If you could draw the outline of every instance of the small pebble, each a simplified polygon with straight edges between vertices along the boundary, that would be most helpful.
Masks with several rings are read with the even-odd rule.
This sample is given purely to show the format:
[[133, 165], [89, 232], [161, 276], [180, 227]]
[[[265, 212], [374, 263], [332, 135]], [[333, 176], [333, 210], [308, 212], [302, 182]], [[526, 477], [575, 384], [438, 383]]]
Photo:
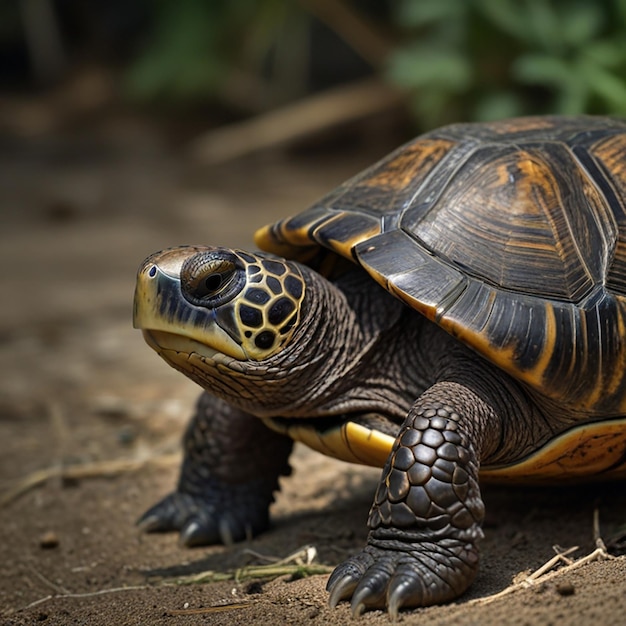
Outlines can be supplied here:
[[573, 584], [565, 582], [557, 584], [556, 589], [557, 593], [562, 596], [572, 596], [575, 592], [575, 588]]
[[135, 428], [130, 424], [124, 426], [118, 430], [117, 435], [117, 439], [119, 443], [123, 446], [129, 446], [133, 444], [137, 438], [137, 434]]
[[53, 531], [47, 531], [41, 535], [39, 542], [41, 548], [46, 549], [52, 549], [58, 547], [60, 541], [58, 535]]

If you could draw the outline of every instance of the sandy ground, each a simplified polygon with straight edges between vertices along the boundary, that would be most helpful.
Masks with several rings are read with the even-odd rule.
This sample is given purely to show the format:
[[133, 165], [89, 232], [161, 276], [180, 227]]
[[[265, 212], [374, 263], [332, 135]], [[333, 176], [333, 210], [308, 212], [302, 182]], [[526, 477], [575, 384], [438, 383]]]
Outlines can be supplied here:
[[[0, 510], [0, 625], [26, 624], [343, 624], [352, 622], [347, 604], [329, 610], [325, 589], [326, 575], [230, 580], [182, 585], [180, 579], [208, 571], [222, 572], [262, 561], [259, 555], [282, 558], [307, 545], [316, 547], [318, 564], [333, 565], [364, 544], [367, 513], [379, 471], [339, 463], [298, 447], [293, 459], [294, 471], [273, 506], [274, 528], [248, 544], [188, 550], [178, 546], [176, 535], [141, 535], [133, 524], [140, 513], [175, 486], [179, 439], [197, 393], [194, 385], [165, 366], [131, 327], [130, 314], [135, 268], [148, 253], [171, 244], [198, 243], [250, 246], [252, 230], [266, 222], [299, 210], [391, 146], [303, 156], [263, 156], [205, 171], [190, 167], [152, 131], [121, 122], [113, 126], [42, 139], [3, 137], [0, 144], [0, 294], [0, 484], [4, 498]], [[402, 613], [406, 624], [626, 624], [626, 557], [597, 561], [498, 594], [552, 558], [555, 546], [580, 546], [573, 559], [593, 552], [594, 511], [598, 512], [601, 532], [607, 542], [625, 533], [626, 497], [623, 484], [563, 489], [486, 487], [487, 520], [481, 574], [472, 589], [454, 604]], [[386, 614], [373, 610], [361, 618], [361, 624], [389, 624]]]

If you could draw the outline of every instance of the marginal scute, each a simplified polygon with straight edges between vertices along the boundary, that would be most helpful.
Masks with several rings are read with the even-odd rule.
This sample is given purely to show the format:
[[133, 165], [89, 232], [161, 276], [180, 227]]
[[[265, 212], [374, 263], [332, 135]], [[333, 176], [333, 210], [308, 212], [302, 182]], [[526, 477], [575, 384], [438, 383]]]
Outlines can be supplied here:
[[394, 230], [362, 243], [355, 250], [358, 260], [378, 282], [411, 306], [432, 320], [438, 318], [442, 310], [455, 300], [465, 287], [466, 277], [459, 271], [442, 262], [422, 248], [404, 231]]
[[323, 246], [331, 249], [340, 254], [344, 257], [350, 259], [352, 249], [359, 243], [379, 234], [381, 230], [380, 220], [369, 216], [348, 212], [342, 212], [335, 215], [331, 215], [330, 219], [320, 224], [312, 231], [311, 235], [314, 240]]

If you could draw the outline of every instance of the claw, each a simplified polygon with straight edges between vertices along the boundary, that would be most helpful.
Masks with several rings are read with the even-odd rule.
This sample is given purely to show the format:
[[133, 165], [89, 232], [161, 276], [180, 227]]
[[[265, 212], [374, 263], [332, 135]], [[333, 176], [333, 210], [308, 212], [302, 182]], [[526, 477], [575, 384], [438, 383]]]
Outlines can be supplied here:
[[345, 574], [343, 577], [339, 578], [336, 576], [339, 572], [335, 570], [329, 579], [327, 586], [327, 590], [330, 591], [329, 604], [331, 608], [336, 608], [339, 602], [350, 597], [352, 594], [358, 583], [358, 579], [349, 574]]
[[150, 514], [150, 511], [149, 511], [137, 520], [136, 524], [139, 530], [143, 532], [155, 532], [164, 529], [162, 525], [162, 519], [158, 515], [154, 514]]
[[388, 607], [388, 614], [391, 621], [394, 622], [398, 621], [399, 617], [399, 610], [402, 605], [393, 601], [389, 598]]
[[171, 494], [149, 509], [142, 515], [136, 523], [140, 530], [147, 532], [158, 532], [178, 529], [177, 516], [180, 510], [184, 508], [185, 504], [180, 496], [177, 501], [174, 495]]
[[388, 613], [393, 621], [397, 620], [399, 615], [399, 611], [403, 606], [410, 604], [413, 606], [419, 606], [423, 604], [423, 600], [425, 596], [425, 589], [422, 580], [418, 577], [412, 576], [402, 579], [396, 574], [390, 583], [387, 594], [387, 599]]
[[217, 534], [211, 528], [204, 524], [196, 517], [187, 521], [180, 531], [179, 542], [180, 546], [192, 547], [211, 544], [218, 542], [219, 538]]
[[368, 576], [362, 578], [354, 591], [351, 605], [354, 617], [360, 615], [366, 607], [375, 608], [375, 607], [382, 608], [385, 606], [385, 600], [386, 590], [390, 579], [393, 574], [393, 570], [385, 562], [378, 562], [371, 566], [368, 571]]
[[353, 594], [351, 603], [352, 615], [355, 618], [359, 617], [365, 610], [366, 606], [378, 606], [381, 598], [380, 594], [376, 594], [372, 588], [368, 585], [359, 585]]
[[364, 602], [355, 602], [354, 597], [351, 603], [351, 607], [352, 617], [355, 619], [359, 618], [364, 612], [366, 608]]
[[234, 544], [233, 529], [233, 524], [230, 519], [222, 518], [219, 522], [218, 529], [218, 533], [222, 543], [227, 546], [231, 546]]
[[[342, 600], [351, 599], [352, 617], [358, 617], [367, 609], [387, 607], [391, 620], [397, 620], [401, 609], [431, 605], [458, 597], [471, 583], [477, 571], [477, 561], [474, 547], [459, 542], [455, 544], [439, 545], [439, 553], [434, 549], [438, 546], [429, 545], [430, 551], [386, 550], [369, 545], [359, 554], [337, 567], [329, 579], [327, 589], [330, 593], [329, 605], [333, 608]], [[457, 553], [451, 551], [456, 546]]]

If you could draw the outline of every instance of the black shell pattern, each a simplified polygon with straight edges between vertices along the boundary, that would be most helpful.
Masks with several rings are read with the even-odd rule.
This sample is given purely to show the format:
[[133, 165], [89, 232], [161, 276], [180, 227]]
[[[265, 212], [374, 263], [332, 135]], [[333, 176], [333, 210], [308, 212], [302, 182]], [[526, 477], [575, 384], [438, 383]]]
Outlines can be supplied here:
[[441, 128], [417, 138], [332, 192], [306, 211], [257, 232], [257, 244], [270, 252], [307, 262], [322, 247], [360, 264], [385, 288], [500, 367], [561, 404], [577, 408], [582, 417], [606, 417], [626, 414], [626, 123], [617, 119], [586, 117], [538, 117], [483, 124], [460, 124]]

